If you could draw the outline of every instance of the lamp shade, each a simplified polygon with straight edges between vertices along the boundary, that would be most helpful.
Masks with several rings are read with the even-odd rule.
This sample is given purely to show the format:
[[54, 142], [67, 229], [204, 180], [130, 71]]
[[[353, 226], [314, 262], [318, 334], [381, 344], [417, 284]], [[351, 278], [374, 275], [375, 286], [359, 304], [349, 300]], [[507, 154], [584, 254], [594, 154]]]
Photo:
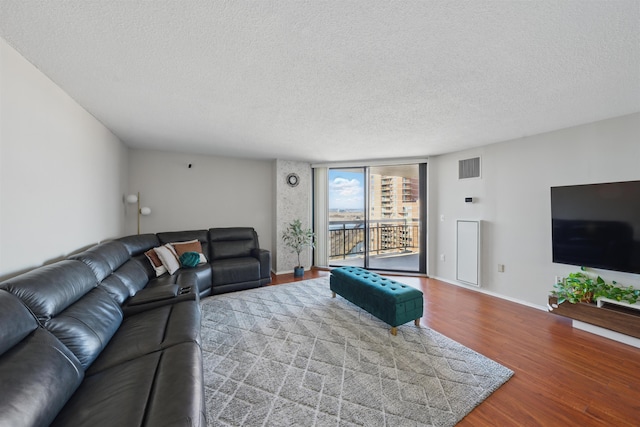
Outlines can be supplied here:
[[142, 207], [140, 210], [140, 214], [146, 216], [151, 214], [151, 209], [148, 207]]
[[126, 201], [131, 204], [139, 202], [138, 201], [138, 196], [135, 194], [131, 194], [127, 196], [126, 197]]

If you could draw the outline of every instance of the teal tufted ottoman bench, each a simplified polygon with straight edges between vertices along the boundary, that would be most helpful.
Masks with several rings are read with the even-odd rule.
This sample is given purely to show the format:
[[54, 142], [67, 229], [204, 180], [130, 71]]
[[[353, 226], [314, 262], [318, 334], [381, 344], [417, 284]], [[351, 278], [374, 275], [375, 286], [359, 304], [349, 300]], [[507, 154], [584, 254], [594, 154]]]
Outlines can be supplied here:
[[398, 326], [414, 319], [415, 326], [419, 326], [419, 321], [423, 314], [423, 293], [419, 290], [358, 267], [340, 267], [332, 270], [330, 278], [330, 287], [333, 297], [338, 294], [391, 326], [391, 334], [396, 336]]

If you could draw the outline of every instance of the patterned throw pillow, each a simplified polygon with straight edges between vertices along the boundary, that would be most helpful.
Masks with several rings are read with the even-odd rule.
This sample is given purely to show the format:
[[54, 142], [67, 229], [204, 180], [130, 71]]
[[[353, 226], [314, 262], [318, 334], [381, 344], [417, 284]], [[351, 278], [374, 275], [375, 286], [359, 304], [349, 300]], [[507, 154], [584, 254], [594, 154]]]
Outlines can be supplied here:
[[200, 241], [196, 239], [196, 240], [187, 241], [181, 242], [174, 242], [170, 244], [174, 249], [178, 258], [183, 254], [187, 252], [195, 252], [199, 254], [199, 264], [206, 263], [207, 259], [203, 253], [203, 250]]
[[150, 262], [156, 274], [156, 278], [167, 272], [167, 270], [158, 256], [154, 249], [151, 249], [144, 253], [147, 258]]
[[167, 244], [153, 249], [156, 253], [166, 268], [170, 275], [172, 275], [180, 268], [180, 264], [174, 250], [170, 247], [171, 245]]

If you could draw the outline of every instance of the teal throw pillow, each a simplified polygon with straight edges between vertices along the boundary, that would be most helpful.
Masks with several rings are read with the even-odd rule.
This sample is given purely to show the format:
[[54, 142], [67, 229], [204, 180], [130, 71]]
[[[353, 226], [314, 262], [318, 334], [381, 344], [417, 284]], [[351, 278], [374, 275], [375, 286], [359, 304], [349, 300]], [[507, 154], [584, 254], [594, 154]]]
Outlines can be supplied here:
[[195, 252], [185, 252], [180, 256], [179, 260], [182, 266], [185, 267], [194, 267], [198, 265], [200, 261], [200, 257], [199, 253]]

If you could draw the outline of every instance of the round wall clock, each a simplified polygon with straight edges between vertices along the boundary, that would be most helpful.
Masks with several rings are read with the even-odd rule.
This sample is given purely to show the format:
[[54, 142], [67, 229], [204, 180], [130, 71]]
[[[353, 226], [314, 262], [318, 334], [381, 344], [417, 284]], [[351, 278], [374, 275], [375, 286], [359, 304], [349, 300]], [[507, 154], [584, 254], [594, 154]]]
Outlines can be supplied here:
[[298, 185], [299, 183], [299, 177], [298, 175], [294, 173], [291, 173], [287, 175], [286, 180], [287, 184], [292, 187], [294, 187]]

